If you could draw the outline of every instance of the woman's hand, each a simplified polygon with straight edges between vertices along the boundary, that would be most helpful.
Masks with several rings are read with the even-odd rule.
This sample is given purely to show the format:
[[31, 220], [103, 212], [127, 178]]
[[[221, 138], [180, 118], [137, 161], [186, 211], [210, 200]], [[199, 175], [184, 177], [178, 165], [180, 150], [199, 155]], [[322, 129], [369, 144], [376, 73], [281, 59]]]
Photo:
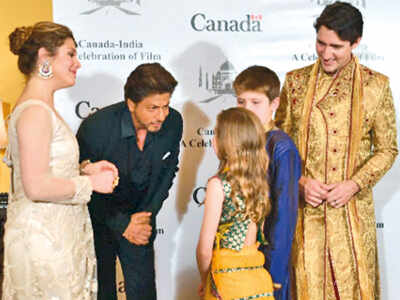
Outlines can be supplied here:
[[[105, 160], [103, 160], [93, 163], [90, 162], [85, 164], [81, 169], [82, 172], [87, 175], [92, 175], [100, 173], [101, 171], [110, 170], [114, 172], [114, 176], [118, 178], [118, 170], [114, 164], [110, 162]], [[85, 163], [85, 161], [81, 163]]]
[[109, 170], [105, 170], [97, 173], [93, 175], [90, 175], [89, 177], [91, 181], [92, 187], [95, 192], [102, 193], [112, 193], [115, 186], [115, 183], [114, 185], [116, 179], [113, 171]]
[[[118, 185], [119, 178], [118, 174], [118, 170], [114, 164], [106, 160], [102, 160], [94, 163], [89, 162], [85, 164], [81, 170], [82, 173], [90, 176], [92, 183], [93, 190], [100, 193], [112, 193], [114, 188]], [[112, 177], [111, 186], [110, 184], [110, 173]]]

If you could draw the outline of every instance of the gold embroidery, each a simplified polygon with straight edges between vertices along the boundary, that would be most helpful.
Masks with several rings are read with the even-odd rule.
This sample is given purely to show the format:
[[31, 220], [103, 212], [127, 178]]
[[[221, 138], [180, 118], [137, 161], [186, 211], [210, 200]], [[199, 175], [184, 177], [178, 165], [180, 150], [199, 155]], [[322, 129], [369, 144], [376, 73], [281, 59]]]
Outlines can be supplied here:
[[[288, 73], [281, 95], [281, 103], [276, 114], [276, 123], [291, 136], [298, 146], [303, 162], [303, 174], [329, 184], [352, 179], [362, 188], [344, 208], [336, 209], [324, 204], [316, 209], [300, 200], [299, 214], [293, 253], [297, 289], [296, 293], [299, 300], [327, 299], [335, 299], [329, 265], [327, 257], [329, 251], [337, 285], [341, 299], [379, 299], [379, 280], [376, 256], [376, 239], [374, 209], [371, 188], [391, 166], [397, 154], [397, 137], [393, 101], [387, 77], [358, 64], [356, 57], [342, 69], [336, 78], [330, 78], [323, 74], [319, 74], [319, 63]], [[318, 82], [318, 75], [323, 80]]]

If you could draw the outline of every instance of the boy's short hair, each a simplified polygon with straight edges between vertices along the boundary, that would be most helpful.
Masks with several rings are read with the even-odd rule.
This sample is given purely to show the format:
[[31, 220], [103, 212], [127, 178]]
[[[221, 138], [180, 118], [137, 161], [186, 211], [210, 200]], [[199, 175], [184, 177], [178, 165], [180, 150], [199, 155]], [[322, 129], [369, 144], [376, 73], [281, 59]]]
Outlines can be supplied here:
[[235, 79], [233, 85], [236, 95], [240, 94], [247, 91], [253, 91], [262, 93], [266, 95], [269, 99], [271, 101], [278, 97], [280, 92], [280, 81], [276, 73], [267, 67], [254, 65], [242, 71]]

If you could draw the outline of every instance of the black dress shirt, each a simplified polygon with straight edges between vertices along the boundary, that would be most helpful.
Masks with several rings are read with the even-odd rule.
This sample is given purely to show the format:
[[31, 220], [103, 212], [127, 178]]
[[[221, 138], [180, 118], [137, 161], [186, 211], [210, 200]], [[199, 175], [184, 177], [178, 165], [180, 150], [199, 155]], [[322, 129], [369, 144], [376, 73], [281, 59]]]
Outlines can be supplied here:
[[[83, 121], [77, 133], [77, 137], [80, 148], [80, 161], [89, 159], [93, 162], [101, 160], [107, 160], [115, 164], [119, 171], [119, 184], [110, 195], [93, 193], [91, 201], [88, 205], [93, 224], [105, 224], [113, 230], [121, 234], [124, 232], [129, 223], [131, 214], [143, 211], [152, 211], [152, 225], [154, 230], [156, 216], [168, 194], [177, 170], [180, 142], [182, 135], [182, 119], [180, 113], [170, 107], [170, 112], [159, 131], [147, 133], [143, 150], [139, 150], [136, 141], [136, 133], [132, 121], [131, 115], [125, 102], [120, 102], [103, 108]], [[151, 239], [154, 239], [154, 231]]]

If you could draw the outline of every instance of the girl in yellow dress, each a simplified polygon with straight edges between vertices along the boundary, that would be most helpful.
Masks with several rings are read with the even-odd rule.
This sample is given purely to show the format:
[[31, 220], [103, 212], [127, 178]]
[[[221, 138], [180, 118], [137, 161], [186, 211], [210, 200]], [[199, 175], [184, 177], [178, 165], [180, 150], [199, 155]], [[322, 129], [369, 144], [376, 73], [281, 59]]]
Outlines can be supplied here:
[[270, 274], [263, 268], [264, 256], [258, 249], [259, 243], [265, 241], [262, 232], [262, 227], [264, 219], [270, 210], [269, 189], [266, 176], [268, 167], [268, 157], [265, 150], [265, 137], [264, 128], [255, 114], [243, 108], [232, 108], [221, 112], [218, 116], [213, 143], [214, 149], [220, 161], [220, 165], [217, 174], [208, 180], [204, 214], [197, 250], [197, 259], [201, 280], [198, 290], [199, 296], [204, 300], [274, 299], [273, 294], [273, 284]]

